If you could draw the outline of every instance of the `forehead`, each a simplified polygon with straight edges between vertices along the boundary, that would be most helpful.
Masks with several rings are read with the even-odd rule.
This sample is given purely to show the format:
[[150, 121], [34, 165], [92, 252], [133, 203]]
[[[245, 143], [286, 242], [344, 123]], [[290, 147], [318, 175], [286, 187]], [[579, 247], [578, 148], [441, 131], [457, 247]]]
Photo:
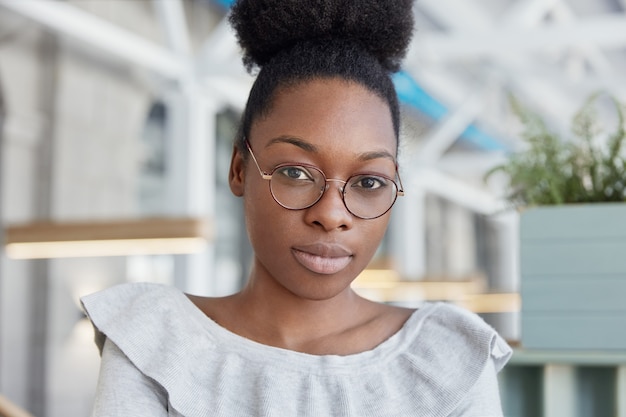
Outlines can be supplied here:
[[250, 141], [262, 147], [277, 137], [286, 136], [293, 136], [308, 142], [325, 151], [346, 154], [348, 150], [357, 153], [380, 150], [395, 155], [397, 146], [390, 109], [386, 101], [358, 83], [333, 78], [331, 79], [315, 79], [284, 88], [278, 91], [268, 112], [252, 124], [250, 135]]

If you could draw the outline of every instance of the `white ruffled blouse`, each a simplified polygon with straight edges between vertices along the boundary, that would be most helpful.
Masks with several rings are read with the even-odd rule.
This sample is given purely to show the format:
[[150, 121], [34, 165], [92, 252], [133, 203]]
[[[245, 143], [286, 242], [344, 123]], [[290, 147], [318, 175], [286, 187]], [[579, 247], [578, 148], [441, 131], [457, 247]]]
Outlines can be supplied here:
[[421, 416], [428, 417], [502, 417], [496, 374], [510, 358], [511, 350], [492, 328], [474, 314], [445, 303], [429, 303], [414, 312], [398, 332], [372, 350], [347, 356], [306, 354], [261, 344], [232, 333], [207, 317], [177, 288], [157, 284], [135, 283], [120, 285], [82, 298], [83, 305], [96, 330], [96, 342], [103, 356], [93, 417], [175, 416], [194, 417], [324, 417], [328, 416], [383, 417]]

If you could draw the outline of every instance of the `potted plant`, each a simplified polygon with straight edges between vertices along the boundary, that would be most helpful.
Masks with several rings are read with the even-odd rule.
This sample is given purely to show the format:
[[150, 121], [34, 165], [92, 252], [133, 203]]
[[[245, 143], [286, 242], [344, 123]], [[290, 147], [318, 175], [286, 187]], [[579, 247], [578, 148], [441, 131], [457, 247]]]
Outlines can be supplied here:
[[[512, 107], [523, 125], [523, 138], [528, 147], [524, 151], [512, 154], [506, 163], [491, 170], [488, 177], [497, 172], [505, 174], [510, 192], [507, 197], [520, 211], [520, 258], [522, 313], [521, 343], [524, 348], [545, 349], [578, 349], [593, 350], [626, 349], [626, 203], [626, 153], [625, 106], [609, 95], [597, 93], [591, 96], [573, 118], [571, 137], [564, 138], [550, 130], [541, 117], [525, 109], [512, 99]], [[616, 128], [606, 133], [599, 109], [612, 109]]]

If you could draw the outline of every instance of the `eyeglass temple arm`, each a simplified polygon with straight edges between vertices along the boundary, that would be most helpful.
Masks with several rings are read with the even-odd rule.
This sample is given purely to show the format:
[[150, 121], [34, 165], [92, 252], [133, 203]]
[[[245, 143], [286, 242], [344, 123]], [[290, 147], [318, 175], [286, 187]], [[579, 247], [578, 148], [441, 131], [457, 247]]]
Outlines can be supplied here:
[[397, 164], [396, 167], [396, 173], [398, 178], [399, 186], [397, 193], [400, 196], [405, 196], [404, 189], [400, 175], [399, 170]]
[[257, 161], [249, 143], [246, 137], [244, 140], [247, 148], [261, 176], [264, 180], [271, 180], [272, 176], [272, 175], [268, 174], [261, 170], [261, 169]]

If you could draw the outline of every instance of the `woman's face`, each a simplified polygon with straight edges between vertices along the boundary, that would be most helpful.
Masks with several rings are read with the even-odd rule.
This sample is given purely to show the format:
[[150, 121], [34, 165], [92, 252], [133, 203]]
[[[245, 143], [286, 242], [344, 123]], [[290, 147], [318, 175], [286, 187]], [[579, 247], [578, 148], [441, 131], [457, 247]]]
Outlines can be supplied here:
[[[279, 205], [271, 195], [268, 181], [262, 178], [251, 157], [244, 160], [237, 150], [233, 157], [230, 175], [231, 188], [236, 195], [243, 196], [247, 229], [255, 253], [254, 266], [251, 279], [275, 284], [301, 298], [318, 300], [330, 298], [346, 290], [352, 281], [368, 264], [384, 235], [389, 219], [389, 212], [375, 219], [366, 220], [355, 217], [346, 208], [342, 200], [339, 182], [329, 182], [329, 187], [315, 205], [301, 210], [289, 210]], [[396, 179], [396, 141], [390, 111], [385, 101], [358, 84], [336, 79], [324, 79], [305, 82], [278, 92], [270, 112], [253, 123], [248, 140], [260, 167], [264, 172], [269, 173], [277, 166], [285, 163], [312, 165], [319, 168], [328, 178], [346, 180], [353, 174], [367, 172]]]

